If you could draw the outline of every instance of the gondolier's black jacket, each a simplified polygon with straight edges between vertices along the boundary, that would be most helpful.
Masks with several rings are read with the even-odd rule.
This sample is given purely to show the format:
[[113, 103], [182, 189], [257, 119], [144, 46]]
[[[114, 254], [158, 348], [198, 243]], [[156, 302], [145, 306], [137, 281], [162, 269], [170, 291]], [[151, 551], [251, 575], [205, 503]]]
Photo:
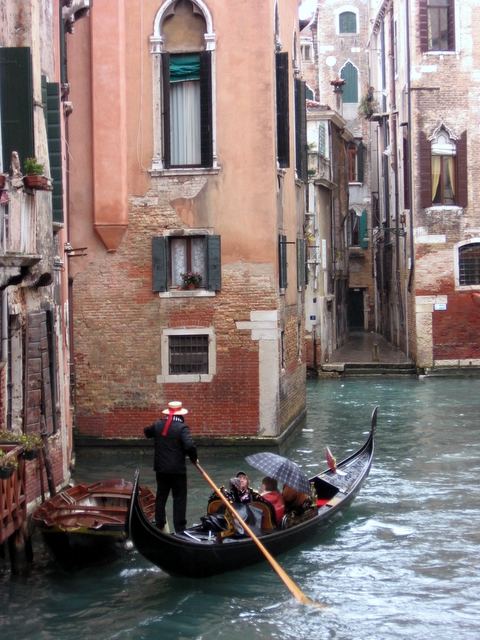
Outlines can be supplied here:
[[147, 438], [154, 438], [154, 470], [159, 473], [182, 474], [186, 473], [185, 455], [188, 455], [191, 461], [195, 464], [197, 460], [197, 451], [188, 426], [184, 423], [182, 418], [175, 416], [170, 426], [167, 434], [163, 437], [162, 432], [165, 425], [166, 419], [160, 420], [145, 428], [144, 433]]

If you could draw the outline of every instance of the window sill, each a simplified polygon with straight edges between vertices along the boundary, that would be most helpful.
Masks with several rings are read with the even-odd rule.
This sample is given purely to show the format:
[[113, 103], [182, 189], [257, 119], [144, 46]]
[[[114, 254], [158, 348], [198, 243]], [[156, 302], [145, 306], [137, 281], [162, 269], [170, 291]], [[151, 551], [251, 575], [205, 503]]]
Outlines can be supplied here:
[[363, 183], [358, 181], [349, 181], [349, 187], [356, 186], [354, 187], [359, 187], [363, 186]]
[[464, 292], [472, 291], [476, 292], [480, 291], [480, 283], [472, 285], [460, 285], [456, 282], [455, 289], [457, 291], [466, 291]]
[[433, 50], [429, 50], [429, 51], [422, 52], [426, 55], [440, 56], [443, 55], [456, 55], [458, 51], [452, 50], [438, 50], [440, 51]]
[[215, 175], [219, 173], [221, 168], [217, 166], [215, 167], [187, 167], [163, 169], [164, 168], [156, 168], [152, 167], [149, 171], [151, 178], [160, 177], [192, 176], [209, 175]]
[[161, 374], [157, 375], [156, 382], [159, 383], [200, 383], [211, 382], [213, 379], [213, 374], [179, 374], [175, 375], [169, 374], [165, 375]]
[[217, 292], [204, 289], [198, 288], [200, 289], [174, 289], [164, 292], [159, 292], [159, 298], [180, 298], [203, 297], [215, 297], [216, 293]]
[[463, 213], [463, 207], [456, 205], [442, 205], [432, 205], [429, 207], [427, 207], [423, 210], [427, 213], [431, 212], [432, 213]]

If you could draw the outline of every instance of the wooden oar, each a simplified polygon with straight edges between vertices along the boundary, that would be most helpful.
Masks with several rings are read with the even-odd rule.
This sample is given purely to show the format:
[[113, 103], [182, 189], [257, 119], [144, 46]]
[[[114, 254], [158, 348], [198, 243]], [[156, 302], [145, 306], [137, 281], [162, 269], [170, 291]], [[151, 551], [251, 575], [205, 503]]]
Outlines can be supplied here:
[[321, 608], [327, 607], [327, 605], [313, 601], [301, 591], [297, 584], [293, 581], [270, 553], [232, 505], [197, 461], [195, 465], [201, 474], [212, 488], [228, 509], [241, 524], [274, 570], [290, 591], [295, 598], [302, 604], [314, 606]]

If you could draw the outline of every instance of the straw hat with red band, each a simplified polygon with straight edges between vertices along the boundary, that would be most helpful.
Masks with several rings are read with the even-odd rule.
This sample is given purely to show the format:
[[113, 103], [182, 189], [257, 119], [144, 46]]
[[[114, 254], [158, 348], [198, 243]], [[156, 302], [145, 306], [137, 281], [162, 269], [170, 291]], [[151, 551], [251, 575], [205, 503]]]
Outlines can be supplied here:
[[172, 401], [168, 403], [167, 408], [162, 411], [163, 414], [168, 415], [184, 415], [188, 414], [188, 410], [182, 406], [182, 401]]

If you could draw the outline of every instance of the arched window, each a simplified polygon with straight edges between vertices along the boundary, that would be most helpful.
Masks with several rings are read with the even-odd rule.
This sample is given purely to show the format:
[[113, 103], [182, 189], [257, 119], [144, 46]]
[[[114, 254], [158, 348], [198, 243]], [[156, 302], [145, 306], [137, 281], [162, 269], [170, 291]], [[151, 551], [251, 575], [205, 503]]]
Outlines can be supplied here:
[[459, 247], [458, 251], [459, 281], [459, 286], [480, 285], [480, 243], [470, 243]]
[[357, 18], [355, 13], [351, 11], [345, 11], [339, 14], [339, 33], [357, 33]]
[[154, 34], [151, 39], [154, 62], [154, 77], [162, 80], [154, 88], [155, 133], [153, 169], [177, 168], [212, 167], [214, 163], [213, 133], [212, 72], [212, 52], [215, 40], [210, 15], [202, 0], [171, 0], [160, 9], [155, 19]]
[[455, 204], [456, 198], [456, 143], [451, 138], [445, 129], [441, 128], [434, 139], [432, 140], [431, 149], [432, 154], [431, 159], [432, 185], [432, 204], [437, 205], [441, 204], [448, 205]]
[[347, 62], [341, 70], [340, 76], [345, 82], [343, 89], [343, 103], [358, 103], [358, 70], [351, 62]]

